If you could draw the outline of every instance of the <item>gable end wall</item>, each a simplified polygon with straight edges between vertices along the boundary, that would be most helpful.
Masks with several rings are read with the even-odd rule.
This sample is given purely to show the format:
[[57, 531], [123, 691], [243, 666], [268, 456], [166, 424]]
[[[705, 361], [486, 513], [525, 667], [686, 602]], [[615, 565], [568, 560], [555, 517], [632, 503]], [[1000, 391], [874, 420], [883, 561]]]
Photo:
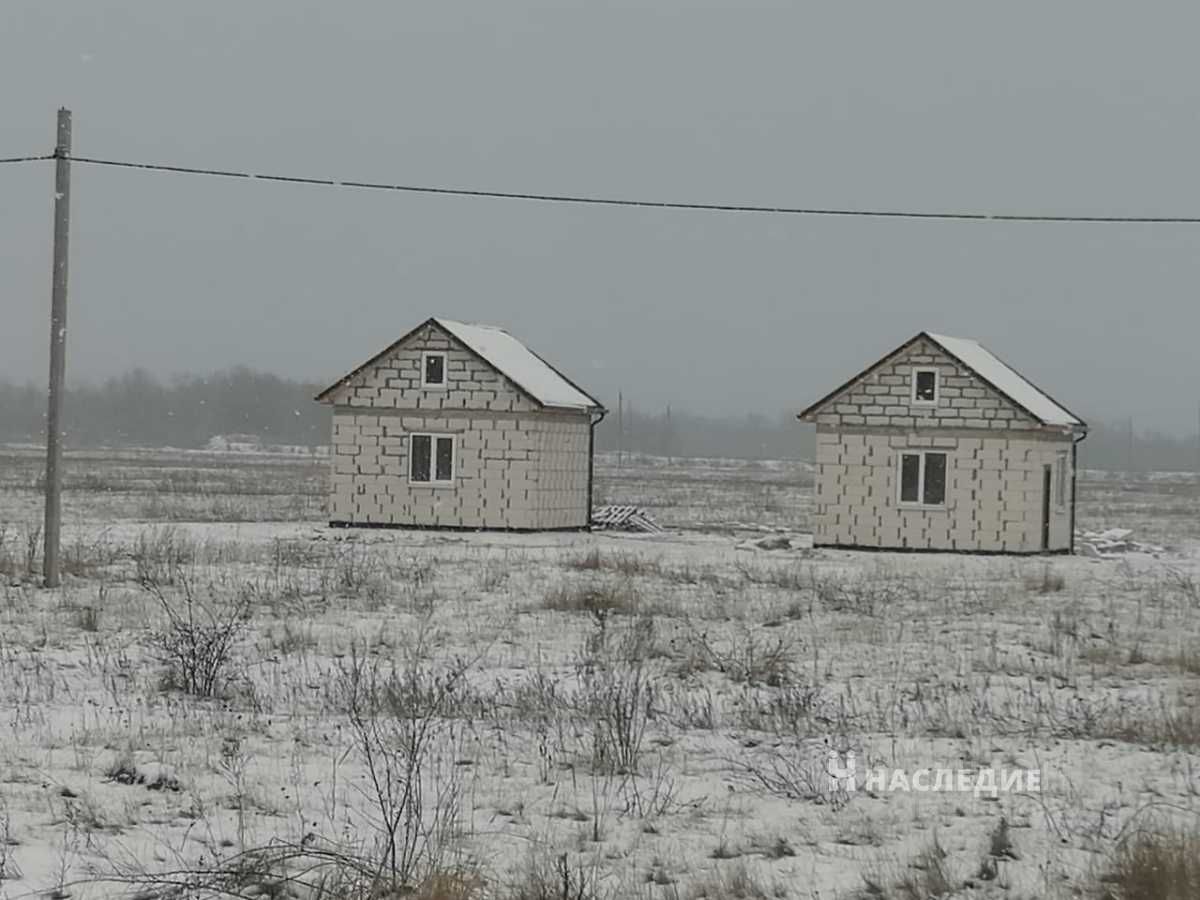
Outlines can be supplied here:
[[[399, 346], [330, 394], [328, 400], [338, 407], [400, 409], [430, 411], [532, 412], [542, 407], [493, 367], [434, 324], [427, 323]], [[438, 351], [447, 353], [446, 368], [447, 387], [443, 388], [421, 388], [421, 364], [423, 351]]]
[[[928, 339], [922, 338], [915, 342], [901, 354], [857, 380], [817, 409], [815, 418], [816, 424], [829, 428], [846, 426], [871, 428], [890, 427], [917, 429], [966, 429], [1000, 431], [1040, 429], [1041, 423], [980, 379], [966, 367]], [[936, 368], [939, 373], [939, 398], [936, 407], [917, 405], [911, 401], [911, 379], [914, 368]]]

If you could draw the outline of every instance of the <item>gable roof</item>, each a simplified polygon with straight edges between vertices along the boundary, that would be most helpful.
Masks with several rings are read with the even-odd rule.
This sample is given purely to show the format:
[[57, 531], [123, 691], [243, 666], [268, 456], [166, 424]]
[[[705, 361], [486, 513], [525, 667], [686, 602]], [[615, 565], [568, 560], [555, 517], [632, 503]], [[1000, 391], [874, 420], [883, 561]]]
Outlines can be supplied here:
[[976, 341], [922, 331], [906, 342], [801, 412], [797, 418], [806, 419], [820, 407], [874, 370], [908, 349], [913, 344], [922, 339], [930, 341], [969, 370], [977, 378], [1045, 426], [1087, 430], [1085, 423], [1039, 388]]
[[503, 375], [520, 390], [543, 407], [578, 410], [603, 410], [603, 405], [505, 330], [493, 326], [464, 323], [447, 319], [429, 318], [316, 396], [317, 401], [325, 401], [332, 392], [344, 386], [366, 369], [390, 354], [417, 332], [429, 324], [433, 324], [459, 342], [469, 351]]

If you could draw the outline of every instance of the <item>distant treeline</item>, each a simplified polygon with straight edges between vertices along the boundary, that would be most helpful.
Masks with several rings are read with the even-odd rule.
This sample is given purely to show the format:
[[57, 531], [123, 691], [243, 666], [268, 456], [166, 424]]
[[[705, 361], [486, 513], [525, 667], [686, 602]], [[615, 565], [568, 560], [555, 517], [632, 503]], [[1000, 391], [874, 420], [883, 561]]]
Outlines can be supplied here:
[[[256, 435], [265, 444], [317, 447], [329, 441], [329, 410], [311, 399], [324, 385], [287, 379], [241, 367], [204, 376], [182, 376], [163, 381], [139, 369], [100, 384], [71, 387], [64, 402], [68, 446], [167, 446], [202, 449], [212, 437], [236, 434]], [[711, 417], [676, 411], [646, 412], [627, 402], [620, 416], [614, 409], [597, 428], [597, 448], [668, 456], [812, 459], [814, 451], [813, 430], [796, 422], [790, 410], [772, 416]], [[1127, 425], [1094, 425], [1080, 449], [1081, 465], [1092, 468], [1154, 470], [1194, 470], [1199, 463], [1196, 437], [1177, 437], [1150, 432], [1130, 434]], [[40, 442], [44, 440], [45, 388], [0, 381], [0, 442]]]
[[[180, 376], [164, 382], [139, 368], [98, 385], [71, 386], [64, 399], [64, 417], [67, 447], [110, 446], [165, 446], [201, 449], [214, 435], [255, 434], [268, 444], [318, 446], [329, 442], [329, 410], [311, 400], [324, 385], [309, 384], [239, 367], [205, 376]], [[0, 382], [0, 442], [44, 441], [45, 388]]]

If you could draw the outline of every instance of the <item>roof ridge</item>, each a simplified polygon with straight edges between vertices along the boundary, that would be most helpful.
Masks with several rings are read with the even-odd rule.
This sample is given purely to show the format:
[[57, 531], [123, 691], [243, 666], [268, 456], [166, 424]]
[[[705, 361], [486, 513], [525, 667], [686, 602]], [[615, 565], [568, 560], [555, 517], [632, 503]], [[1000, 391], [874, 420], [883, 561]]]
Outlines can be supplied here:
[[458, 324], [470, 327], [492, 330], [511, 335], [509, 331], [501, 326], [483, 322], [473, 321], [468, 321], [443, 317], [434, 317], [434, 321], [440, 323]]
[[[505, 329], [495, 326], [435, 318], [435, 323], [543, 407], [570, 409], [604, 409], [602, 404], [521, 340]], [[509, 343], [509, 352], [500, 348], [480, 346], [471, 336], [471, 330], [488, 332], [500, 336]], [[532, 369], [527, 366], [522, 354], [534, 363]], [[558, 387], [552, 383], [555, 379], [561, 383]], [[512, 347], [518, 351], [516, 355], [511, 354]], [[565, 397], [559, 387], [567, 389]], [[547, 373], [552, 381], [545, 381]]]

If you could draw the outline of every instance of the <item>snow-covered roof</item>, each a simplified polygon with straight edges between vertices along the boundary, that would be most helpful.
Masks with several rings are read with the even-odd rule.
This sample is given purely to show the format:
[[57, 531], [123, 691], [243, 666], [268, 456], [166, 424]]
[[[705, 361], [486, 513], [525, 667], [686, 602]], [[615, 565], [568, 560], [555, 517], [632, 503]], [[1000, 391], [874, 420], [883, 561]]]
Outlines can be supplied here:
[[364, 371], [386, 357], [419, 331], [431, 323], [446, 332], [494, 368], [535, 401], [545, 407], [576, 410], [603, 410], [602, 404], [574, 384], [569, 379], [507, 332], [497, 327], [437, 318], [430, 318], [316, 396], [317, 401], [329, 402], [333, 393], [349, 384]]
[[918, 341], [927, 340], [932, 342], [971, 371], [979, 380], [990, 386], [1044, 425], [1052, 427], [1086, 431], [1086, 424], [1015, 370], [974, 340], [947, 336], [922, 331], [899, 347], [799, 413], [797, 417], [803, 421], [811, 421], [821, 408], [873, 371], [900, 355]]
[[541, 404], [558, 408], [585, 409], [599, 408], [601, 404], [577, 387], [548, 363], [507, 332], [497, 327], [436, 318], [434, 322], [447, 331]]
[[969, 339], [942, 335], [926, 332], [926, 336], [939, 345], [948, 353], [963, 363], [989, 384], [1045, 424], [1060, 426], [1082, 426], [1083, 422], [976, 341]]

